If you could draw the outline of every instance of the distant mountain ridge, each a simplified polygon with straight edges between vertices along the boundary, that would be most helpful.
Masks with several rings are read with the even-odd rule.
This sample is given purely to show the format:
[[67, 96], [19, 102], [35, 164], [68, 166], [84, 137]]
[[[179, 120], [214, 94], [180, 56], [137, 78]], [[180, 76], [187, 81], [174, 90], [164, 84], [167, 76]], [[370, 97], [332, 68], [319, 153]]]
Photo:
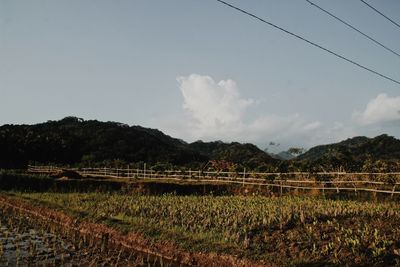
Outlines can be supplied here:
[[266, 165], [275, 164], [279, 161], [275, 159], [254, 145], [249, 143], [243, 144], [237, 142], [227, 143], [220, 141], [209, 142], [198, 141], [188, 145], [193, 150], [198, 152], [201, 154], [206, 156], [211, 159], [220, 160], [226, 160], [233, 163], [240, 164], [245, 163], [246, 166], [252, 169], [256, 169], [263, 170], [269, 167]]
[[114, 122], [102, 122], [94, 120], [85, 120], [74, 117], [67, 117], [58, 121], [53, 121], [32, 125], [6, 125], [0, 126], [0, 168], [11, 168], [24, 167], [31, 161], [43, 163], [74, 164], [83, 162], [90, 163], [96, 163], [105, 161], [120, 160], [126, 162], [146, 162], [150, 164], [162, 163], [167, 164], [201, 166], [213, 159], [225, 159], [245, 166], [249, 164], [253, 167], [272, 163], [276, 161], [253, 145], [248, 144], [213, 142], [208, 143], [200, 142], [189, 144], [179, 139], [173, 138], [155, 129], [151, 129], [138, 126], [129, 126], [125, 124]]
[[287, 151], [272, 156], [252, 144], [226, 143], [220, 141], [210, 142], [199, 141], [190, 143], [169, 136], [156, 129], [151, 129], [139, 126], [129, 126], [125, 124], [116, 122], [102, 122], [95, 120], [85, 120], [74, 117], [67, 117], [58, 121], [53, 121], [32, 125], [6, 125], [0, 126], [0, 168], [24, 168], [30, 162], [35, 162], [43, 164], [78, 165], [83, 166], [92, 165], [103, 166], [118, 163], [122, 164], [133, 163], [163, 166], [183, 166], [191, 168], [201, 168], [211, 160], [224, 160], [235, 164], [239, 170], [245, 168], [257, 171], [285, 171], [336, 170], [340, 168], [349, 171], [390, 169], [392, 165], [400, 171], [400, 140], [386, 134], [371, 138], [361, 136], [348, 139], [337, 143], [313, 147], [303, 154], [291, 159], [293, 155]]
[[400, 159], [400, 141], [394, 137], [384, 134], [371, 138], [361, 136], [353, 137], [337, 143], [315, 146], [297, 157], [298, 160], [317, 160], [323, 157], [336, 156], [359, 158], [364, 158], [371, 157], [377, 159]]
[[93, 120], [84, 120], [73, 117], [68, 117], [61, 120], [31, 125], [4, 125], [0, 127], [0, 166], [5, 167], [15, 165], [24, 166], [30, 161], [46, 163], [75, 164], [83, 161], [92, 162], [100, 162], [106, 160], [120, 159], [129, 162], [166, 162], [176, 164], [185, 164], [189, 162], [203, 161], [207, 159], [191, 150], [180, 140], [168, 136], [157, 130], [136, 126], [129, 126], [125, 124], [113, 122], [101, 122]]
[[353, 169], [361, 170], [367, 161], [400, 161], [400, 141], [394, 137], [384, 134], [371, 138], [361, 136], [353, 137], [337, 143], [316, 146], [295, 158], [294, 161], [300, 162], [298, 161], [309, 162], [319, 164], [331, 165], [336, 167], [341, 166], [345, 167], [350, 170]]
[[282, 151], [278, 153], [268, 153], [266, 150], [266, 153], [270, 155], [272, 157], [279, 160], [290, 160], [295, 158], [296, 156], [287, 151]]

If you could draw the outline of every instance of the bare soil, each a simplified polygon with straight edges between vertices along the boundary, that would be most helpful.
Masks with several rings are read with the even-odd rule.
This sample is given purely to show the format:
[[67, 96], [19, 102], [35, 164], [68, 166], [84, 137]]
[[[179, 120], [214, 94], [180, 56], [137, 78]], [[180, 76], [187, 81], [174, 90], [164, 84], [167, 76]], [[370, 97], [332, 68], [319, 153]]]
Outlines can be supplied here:
[[43, 207], [30, 204], [25, 201], [12, 197], [0, 195], [0, 206], [2, 210], [6, 209], [16, 214], [22, 214], [33, 218], [43, 223], [55, 226], [59, 233], [76, 233], [93, 243], [97, 243], [99, 247], [106, 245], [109, 248], [118, 248], [125, 253], [134, 252], [139, 252], [154, 258], [162, 259], [163, 264], [167, 263], [171, 266], [233, 266], [247, 267], [254, 266], [270, 266], [263, 263], [259, 263], [244, 259], [239, 259], [230, 255], [220, 255], [213, 253], [193, 253], [182, 251], [173, 244], [168, 242], [161, 242], [155, 243], [136, 233], [131, 233], [125, 234], [101, 224], [98, 224], [85, 221], [80, 221], [79, 218], [74, 218], [58, 211]]

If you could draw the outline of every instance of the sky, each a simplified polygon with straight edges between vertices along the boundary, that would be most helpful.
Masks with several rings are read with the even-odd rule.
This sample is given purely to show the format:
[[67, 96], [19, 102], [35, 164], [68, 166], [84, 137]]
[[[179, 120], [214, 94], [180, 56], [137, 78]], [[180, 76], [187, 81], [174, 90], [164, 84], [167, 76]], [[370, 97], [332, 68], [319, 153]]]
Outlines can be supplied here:
[[[158, 129], [172, 136], [189, 142], [200, 140], [210, 141], [214, 140], [248, 142], [271, 151], [283, 150], [293, 146], [308, 148], [315, 145], [335, 142], [358, 135], [374, 136], [386, 133], [400, 138], [400, 85], [381, 78], [223, 5], [214, 0], [122, 0], [116, 1], [94, 0], [39, 0], [35, 1], [0, 0], [0, 124], [33, 124], [70, 116], [105, 121], [114, 121]], [[385, 50], [320, 11], [303, 0], [228, 0], [233, 4], [349, 58], [400, 81], [400, 57]], [[400, 28], [386, 20], [358, 0], [314, 0], [314, 2], [400, 53]], [[395, 21], [400, 22], [400, 0], [367, 1]]]

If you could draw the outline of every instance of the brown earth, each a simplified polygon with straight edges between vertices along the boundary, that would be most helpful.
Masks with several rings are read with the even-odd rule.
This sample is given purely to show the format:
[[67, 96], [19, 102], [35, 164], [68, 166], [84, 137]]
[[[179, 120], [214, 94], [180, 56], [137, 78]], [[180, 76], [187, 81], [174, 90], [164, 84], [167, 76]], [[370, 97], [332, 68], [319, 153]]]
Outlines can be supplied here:
[[77, 218], [72, 217], [64, 213], [40, 206], [34, 205], [17, 198], [1, 195], [0, 198], [0, 204], [5, 207], [11, 208], [15, 211], [22, 212], [34, 217], [37, 219], [61, 226], [66, 229], [76, 231], [83, 235], [90, 236], [98, 240], [103, 240], [106, 236], [110, 246], [120, 246], [126, 249], [137, 251], [166, 259], [167, 261], [174, 262], [178, 265], [191, 266], [218, 266], [222, 267], [235, 266], [241, 267], [260, 266], [272, 266], [244, 259], [240, 259], [230, 255], [220, 255], [213, 253], [191, 253], [180, 249], [170, 242], [152, 242], [139, 233], [132, 233], [124, 234], [118, 231], [104, 225], [85, 221], [81, 221]]
[[57, 178], [60, 180], [79, 179], [82, 179], [83, 177], [77, 172], [70, 170], [60, 170], [51, 175], [53, 178]]

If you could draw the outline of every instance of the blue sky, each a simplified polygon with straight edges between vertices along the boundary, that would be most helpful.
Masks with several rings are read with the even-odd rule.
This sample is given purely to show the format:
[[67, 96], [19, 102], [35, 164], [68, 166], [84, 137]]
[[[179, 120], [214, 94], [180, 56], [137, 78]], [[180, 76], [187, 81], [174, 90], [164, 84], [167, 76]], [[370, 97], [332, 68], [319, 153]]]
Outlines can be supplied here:
[[[358, 135], [374, 136], [383, 133], [400, 137], [400, 86], [369, 73], [226, 7], [213, 0], [185, 0], [55, 1], [35, 1], [1, 0], [0, 5], [0, 124], [36, 123], [72, 115], [88, 119], [109, 120], [159, 129], [171, 135], [191, 142], [197, 139], [252, 142], [264, 149], [272, 141], [282, 144], [277, 150], [293, 146], [309, 147], [313, 145], [332, 142]], [[231, 0], [230, 2], [272, 22], [400, 81], [400, 59], [324, 14], [303, 0]], [[394, 50], [400, 53], [400, 30], [357, 0], [315, 0], [316, 3], [359, 28]], [[400, 0], [369, 0], [368, 2], [396, 21], [400, 21]]]

